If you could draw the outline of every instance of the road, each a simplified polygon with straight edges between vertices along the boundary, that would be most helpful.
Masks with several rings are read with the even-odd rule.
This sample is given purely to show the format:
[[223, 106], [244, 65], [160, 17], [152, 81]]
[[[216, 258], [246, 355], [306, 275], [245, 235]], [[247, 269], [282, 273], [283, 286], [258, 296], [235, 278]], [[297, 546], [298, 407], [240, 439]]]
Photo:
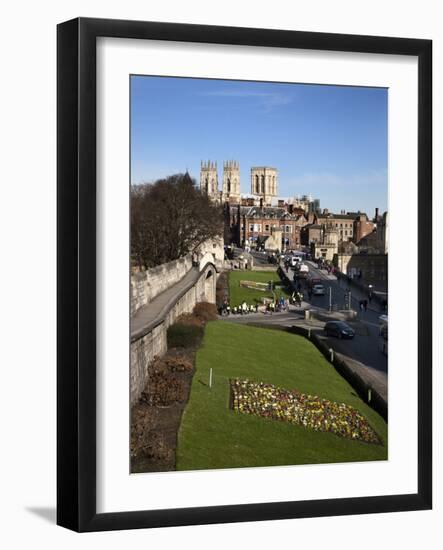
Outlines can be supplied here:
[[[304, 319], [304, 309], [317, 309], [319, 321], [308, 323], [316, 334], [325, 341], [330, 348], [347, 357], [362, 364], [361, 370], [365, 372], [365, 379], [377, 380], [378, 385], [384, 388], [383, 394], [387, 397], [387, 379], [388, 363], [387, 356], [380, 351], [379, 328], [379, 316], [383, 313], [373, 301], [366, 312], [360, 311], [359, 302], [366, 297], [357, 290], [351, 290], [351, 307], [358, 312], [356, 321], [347, 321], [354, 329], [356, 334], [353, 340], [342, 340], [325, 336], [323, 326], [329, 315], [330, 291], [333, 309], [343, 309], [345, 302], [345, 296], [347, 289], [344, 283], [324, 270], [320, 270], [314, 262], [307, 262], [311, 276], [320, 279], [325, 288], [325, 296], [312, 296], [309, 300], [306, 282], [302, 281], [302, 290], [304, 294], [304, 299], [301, 309], [291, 305], [289, 312], [275, 313], [271, 315], [261, 313], [242, 316], [231, 316], [225, 320], [233, 322], [288, 326], [307, 323]], [[292, 279], [294, 273], [290, 268], [288, 275]]]
[[[351, 308], [358, 312], [357, 322], [352, 323], [357, 332], [353, 340], [340, 340], [333, 338], [327, 338], [329, 344], [337, 351], [353, 358], [376, 370], [387, 373], [387, 356], [380, 351], [379, 330], [379, 316], [383, 313], [373, 301], [366, 311], [360, 311], [360, 301], [367, 297], [354, 288], [351, 292]], [[325, 289], [325, 296], [312, 296], [310, 303], [313, 307], [329, 311], [330, 291], [332, 306], [336, 305], [339, 309], [343, 309], [345, 304], [345, 294], [348, 289], [346, 284], [338, 279], [333, 275], [328, 275], [326, 271], [318, 269], [315, 263], [307, 261], [311, 273], [313, 277], [321, 279]]]

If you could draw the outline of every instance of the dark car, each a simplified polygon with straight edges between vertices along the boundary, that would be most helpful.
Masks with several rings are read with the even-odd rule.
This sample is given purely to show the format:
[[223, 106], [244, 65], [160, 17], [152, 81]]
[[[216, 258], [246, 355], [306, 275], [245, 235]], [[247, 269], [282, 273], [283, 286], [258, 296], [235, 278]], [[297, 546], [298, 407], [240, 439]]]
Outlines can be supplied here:
[[355, 335], [355, 331], [348, 325], [344, 322], [340, 321], [329, 321], [324, 325], [324, 329], [325, 333], [329, 336], [333, 336], [339, 338], [343, 338], [352, 339]]

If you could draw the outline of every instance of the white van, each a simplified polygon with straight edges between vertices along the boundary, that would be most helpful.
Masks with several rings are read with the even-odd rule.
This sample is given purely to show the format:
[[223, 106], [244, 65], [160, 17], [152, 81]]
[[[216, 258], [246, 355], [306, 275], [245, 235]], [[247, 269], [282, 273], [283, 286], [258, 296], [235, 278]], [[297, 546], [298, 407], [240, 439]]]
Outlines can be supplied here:
[[299, 265], [302, 261], [302, 258], [299, 256], [292, 256], [290, 259], [290, 263], [291, 267], [295, 267]]

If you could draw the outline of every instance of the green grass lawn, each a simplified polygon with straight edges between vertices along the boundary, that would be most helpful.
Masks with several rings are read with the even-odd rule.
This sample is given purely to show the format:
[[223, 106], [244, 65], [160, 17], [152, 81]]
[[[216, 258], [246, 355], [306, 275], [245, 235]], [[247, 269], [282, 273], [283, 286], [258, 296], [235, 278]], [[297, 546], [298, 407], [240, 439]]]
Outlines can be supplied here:
[[[177, 458], [177, 470], [186, 470], [322, 463], [387, 459], [387, 425], [383, 419], [360, 399], [352, 388], [335, 370], [312, 344], [303, 337], [280, 331], [251, 327], [220, 321], [207, 323], [204, 340], [196, 358], [196, 372], [193, 379], [190, 398], [184, 412], [178, 437]], [[293, 424], [236, 413], [229, 408], [229, 379], [235, 377], [269, 383], [351, 405], [362, 413], [383, 441], [383, 445], [376, 445], [343, 438], [331, 433], [317, 432]], [[208, 388], [209, 368], [213, 368], [213, 389]]]
[[[272, 291], [262, 291], [241, 287], [240, 286], [240, 280], [263, 282], [266, 283], [272, 280], [277, 283], [282, 283], [276, 271], [252, 271], [246, 270], [244, 271], [233, 271], [229, 273], [229, 281], [230, 303], [231, 307], [240, 305], [244, 300], [249, 304], [261, 303], [262, 297], [267, 297], [272, 299], [273, 295]], [[276, 297], [289, 297], [290, 294], [288, 294], [283, 286], [278, 286], [275, 290]]]

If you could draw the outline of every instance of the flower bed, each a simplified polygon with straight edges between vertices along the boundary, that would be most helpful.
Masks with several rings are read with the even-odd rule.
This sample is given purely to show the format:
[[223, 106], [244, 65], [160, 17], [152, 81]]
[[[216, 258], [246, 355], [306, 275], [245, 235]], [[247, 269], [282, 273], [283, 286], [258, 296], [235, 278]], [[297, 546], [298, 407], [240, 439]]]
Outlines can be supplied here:
[[339, 436], [375, 444], [381, 444], [379, 437], [362, 414], [352, 407], [348, 405], [301, 393], [295, 390], [290, 391], [270, 384], [252, 382], [246, 379], [230, 379], [232, 408], [236, 412], [280, 420], [300, 425], [318, 431], [331, 432]]

